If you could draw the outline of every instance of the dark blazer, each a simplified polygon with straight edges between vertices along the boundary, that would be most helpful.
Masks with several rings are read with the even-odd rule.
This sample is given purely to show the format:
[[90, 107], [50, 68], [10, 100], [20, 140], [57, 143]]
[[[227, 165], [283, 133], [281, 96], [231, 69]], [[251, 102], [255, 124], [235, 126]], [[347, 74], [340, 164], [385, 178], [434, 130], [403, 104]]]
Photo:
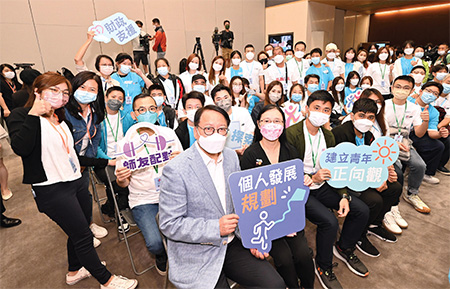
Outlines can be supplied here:
[[190, 142], [188, 126], [188, 120], [186, 119], [182, 122], [181, 122], [175, 130], [175, 132], [182, 145], [183, 149], [186, 150], [190, 147]]

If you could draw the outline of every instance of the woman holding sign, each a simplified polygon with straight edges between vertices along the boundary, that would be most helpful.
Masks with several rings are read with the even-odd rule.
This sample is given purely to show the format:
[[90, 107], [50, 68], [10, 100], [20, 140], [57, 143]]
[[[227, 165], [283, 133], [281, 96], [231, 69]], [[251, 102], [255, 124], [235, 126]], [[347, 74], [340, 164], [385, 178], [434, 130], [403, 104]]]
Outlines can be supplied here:
[[[257, 125], [255, 132], [253, 143], [244, 153], [240, 161], [241, 169], [244, 170], [266, 165], [274, 164], [296, 158], [298, 155], [295, 148], [287, 142], [284, 125], [285, 119], [283, 111], [276, 105], [270, 104], [263, 107], [257, 118]], [[286, 284], [290, 288], [314, 288], [314, 267], [307, 241], [303, 230], [273, 241], [270, 254], [274, 260], [275, 266], [278, 272], [283, 278]], [[304, 184], [308, 186], [312, 184], [312, 180], [309, 176], [305, 175]], [[298, 283], [299, 278], [301, 282], [301, 287]]]
[[66, 277], [66, 283], [72, 285], [92, 275], [98, 280], [102, 288], [135, 288], [138, 280], [130, 280], [120, 276], [113, 276], [100, 261], [92, 243], [93, 237], [89, 225], [92, 211], [89, 193], [85, 189], [80, 166], [69, 126], [64, 117], [64, 111], [63, 107], [68, 100], [71, 93], [71, 84], [62, 76], [53, 72], [48, 72], [36, 78], [32, 88], [33, 92], [24, 108], [15, 109], [8, 120], [12, 148], [22, 159], [24, 170], [23, 183], [31, 184], [35, 201], [40, 212], [44, 213], [61, 227], [68, 236], [67, 244], [69, 271]]

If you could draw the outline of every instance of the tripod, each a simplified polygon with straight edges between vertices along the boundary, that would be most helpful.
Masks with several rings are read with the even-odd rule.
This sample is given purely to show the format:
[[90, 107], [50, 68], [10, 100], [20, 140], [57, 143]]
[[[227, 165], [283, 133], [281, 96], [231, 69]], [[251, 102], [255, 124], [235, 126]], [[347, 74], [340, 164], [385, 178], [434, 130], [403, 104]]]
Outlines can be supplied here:
[[200, 41], [200, 37], [196, 37], [196, 44], [194, 46], [193, 53], [195, 53], [200, 56], [200, 59], [205, 71], [206, 74], [207, 72], [207, 68], [205, 64], [204, 56], [202, 48]]

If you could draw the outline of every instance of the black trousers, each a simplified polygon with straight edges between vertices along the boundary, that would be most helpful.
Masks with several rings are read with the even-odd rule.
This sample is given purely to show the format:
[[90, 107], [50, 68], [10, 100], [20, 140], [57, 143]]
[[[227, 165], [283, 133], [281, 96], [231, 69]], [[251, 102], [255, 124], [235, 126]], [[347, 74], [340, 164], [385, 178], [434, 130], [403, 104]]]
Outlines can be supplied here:
[[[338, 210], [341, 197], [336, 191], [325, 182], [321, 187], [315, 190], [310, 190], [310, 194], [306, 206], [306, 216], [313, 224], [317, 225], [316, 240], [316, 262], [319, 267], [325, 270], [332, 266], [333, 254], [333, 245], [336, 239], [337, 232], [339, 227], [338, 221], [333, 212], [329, 209]], [[354, 248], [361, 235], [366, 228], [369, 217], [369, 209], [366, 204], [357, 198], [353, 198], [349, 205], [350, 210], [345, 219], [341, 232], [340, 238], [338, 242], [339, 247], [343, 249]]]
[[390, 211], [391, 207], [398, 204], [400, 196], [402, 192], [402, 185], [398, 182], [391, 183], [387, 182], [388, 188], [380, 192], [372, 188], [366, 190], [360, 193], [354, 194], [352, 191], [352, 195], [357, 197], [365, 203], [369, 208], [370, 212], [367, 227], [372, 224], [375, 225], [381, 225], [385, 214]]
[[93, 235], [89, 227], [89, 223], [92, 215], [92, 201], [89, 192], [86, 190], [83, 177], [70, 182], [63, 182], [45, 186], [32, 186], [35, 196], [35, 201], [40, 212], [44, 213], [56, 223], [60, 226], [63, 231], [68, 235], [67, 247], [69, 271], [77, 271], [83, 266], [97, 279], [99, 283], [104, 284], [110, 279], [111, 273], [101, 264], [98, 256], [93, 244]]
[[[315, 275], [314, 270], [314, 266], [311, 254], [304, 231], [303, 229], [293, 237], [284, 237], [272, 241], [272, 248], [270, 252], [275, 264], [277, 270], [284, 280], [288, 288], [313, 288]], [[301, 287], [299, 285], [298, 279], [300, 279]]]
[[228, 278], [236, 282], [240, 285], [246, 288], [277, 288], [284, 289], [286, 286], [282, 278], [268, 261], [259, 259], [253, 256], [250, 252], [250, 250], [243, 247], [241, 241], [236, 237], [228, 244], [223, 267], [215, 288], [230, 288], [227, 279]]

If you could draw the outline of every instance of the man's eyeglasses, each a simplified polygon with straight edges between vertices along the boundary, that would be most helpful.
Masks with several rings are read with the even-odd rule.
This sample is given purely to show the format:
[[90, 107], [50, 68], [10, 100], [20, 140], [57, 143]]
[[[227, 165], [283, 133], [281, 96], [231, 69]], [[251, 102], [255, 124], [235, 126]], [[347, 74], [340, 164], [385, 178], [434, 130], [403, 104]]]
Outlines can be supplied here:
[[203, 128], [199, 126], [196, 126], [201, 129], [202, 129], [206, 136], [210, 136], [216, 132], [217, 130], [217, 133], [223, 136], [227, 135], [229, 129], [225, 127], [223, 127], [216, 129], [213, 127], [205, 127]]
[[157, 108], [157, 107], [152, 105], [147, 108], [142, 106], [135, 110], [136, 111], [140, 114], [143, 114], [147, 112], [148, 111], [152, 112], [156, 112]]

